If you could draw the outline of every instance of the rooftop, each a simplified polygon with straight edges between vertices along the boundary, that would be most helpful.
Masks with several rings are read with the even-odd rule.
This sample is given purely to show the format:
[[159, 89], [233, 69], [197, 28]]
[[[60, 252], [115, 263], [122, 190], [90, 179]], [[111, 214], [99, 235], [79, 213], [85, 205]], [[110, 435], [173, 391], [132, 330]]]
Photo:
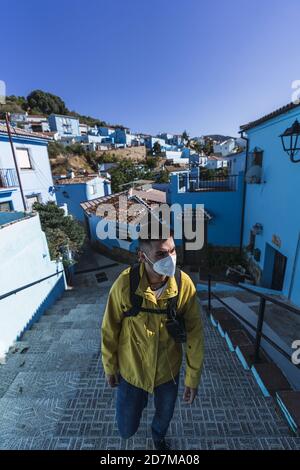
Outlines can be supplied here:
[[[110, 204], [114, 206], [115, 211], [118, 215], [119, 222], [130, 222], [138, 216], [142, 217], [152, 209], [162, 203], [166, 202], [166, 196], [165, 192], [153, 189], [146, 191], [132, 189], [128, 191], [124, 191], [107, 196], [105, 196], [81, 203], [81, 206], [88, 215], [97, 215], [97, 211], [100, 206], [106, 204]], [[133, 214], [128, 215], [128, 209], [136, 204], [140, 205], [139, 209]], [[121, 196], [126, 197], [127, 199], [127, 207], [120, 206]], [[108, 219], [115, 218], [115, 213], [107, 213], [106, 218]]]
[[[128, 198], [128, 191], [124, 191], [112, 195], [94, 199], [80, 204], [84, 211], [89, 215], [97, 215], [97, 211], [99, 207], [105, 204], [109, 204], [113, 206], [115, 210], [115, 213], [111, 212], [106, 212], [105, 218], [109, 220], [115, 220], [115, 215], [118, 214], [118, 222], [130, 223], [134, 219], [139, 216], [141, 217], [147, 213], [148, 211], [147, 207], [140, 203], [140, 207], [138, 211], [133, 214], [128, 215], [128, 209], [132, 206], [139, 203], [136, 199]], [[127, 197], [127, 207], [120, 207], [120, 196]]]
[[188, 166], [187, 165], [181, 166], [183, 165], [178, 166], [174, 165], [165, 165], [165, 170], [169, 172], [175, 172], [186, 171], [188, 170]]
[[211, 155], [207, 157], [209, 161], [210, 160], [218, 160], [223, 161], [225, 157], [223, 157], [216, 155]]
[[102, 177], [97, 174], [91, 174], [87, 175], [80, 175], [72, 177], [62, 177], [58, 179], [56, 179], [55, 183], [56, 185], [75, 184], [85, 183], [92, 180], [96, 178], [101, 178], [99, 179], [105, 180], [106, 179]]
[[[10, 128], [12, 136], [22, 137], [22, 136], [26, 137], [37, 138], [47, 140], [52, 140], [52, 135], [53, 134], [49, 135], [51, 133], [32, 132], [21, 129], [16, 127], [10, 126]], [[3, 134], [3, 133], [8, 134], [7, 128], [5, 124], [0, 123], [0, 133]]]
[[257, 126], [280, 115], [288, 112], [300, 106], [300, 102], [298, 105], [292, 102], [256, 120], [250, 122], [246, 124], [240, 126], [241, 133], [243, 131], [244, 131], [248, 130]]
[[24, 219], [32, 217], [33, 214], [27, 214], [23, 212], [0, 212], [0, 228], [3, 228], [3, 226], [6, 226], [14, 223]]

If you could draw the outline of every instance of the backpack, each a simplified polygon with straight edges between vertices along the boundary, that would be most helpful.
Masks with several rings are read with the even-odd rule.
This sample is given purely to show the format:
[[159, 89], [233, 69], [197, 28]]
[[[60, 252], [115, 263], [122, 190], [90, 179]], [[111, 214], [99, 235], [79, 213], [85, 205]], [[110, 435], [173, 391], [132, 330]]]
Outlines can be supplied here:
[[154, 309], [142, 307], [143, 298], [135, 293], [140, 281], [139, 269], [139, 265], [134, 265], [130, 270], [130, 296], [131, 308], [125, 312], [123, 312], [124, 317], [128, 317], [137, 316], [139, 312], [145, 312], [157, 314], [166, 314], [167, 316], [166, 327], [169, 333], [173, 338], [176, 343], [185, 343], [187, 339], [183, 315], [177, 315], [177, 303], [181, 286], [181, 272], [179, 268], [176, 268], [175, 277], [178, 289], [178, 294], [168, 300], [167, 309]]

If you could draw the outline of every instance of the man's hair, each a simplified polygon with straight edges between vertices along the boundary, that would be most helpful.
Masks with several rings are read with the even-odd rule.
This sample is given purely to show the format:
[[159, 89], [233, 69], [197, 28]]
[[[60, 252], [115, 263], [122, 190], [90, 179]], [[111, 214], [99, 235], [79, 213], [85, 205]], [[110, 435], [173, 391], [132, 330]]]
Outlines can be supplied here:
[[[143, 251], [145, 249], [151, 249], [153, 242], [158, 241], [164, 241], [171, 237], [173, 237], [174, 233], [170, 226], [165, 224], [161, 219], [154, 221], [153, 219], [153, 215], [150, 210], [147, 215], [146, 227], [144, 226], [139, 238], [139, 249]], [[151, 226], [157, 232], [155, 237], [152, 233]]]
[[139, 248], [141, 251], [148, 250], [152, 248], [152, 243], [155, 242], [161, 242], [165, 241], [169, 238], [172, 237], [173, 237], [173, 231], [171, 230], [168, 238], [162, 237], [160, 238], [150, 238], [152, 237], [144, 238], [139, 238]]

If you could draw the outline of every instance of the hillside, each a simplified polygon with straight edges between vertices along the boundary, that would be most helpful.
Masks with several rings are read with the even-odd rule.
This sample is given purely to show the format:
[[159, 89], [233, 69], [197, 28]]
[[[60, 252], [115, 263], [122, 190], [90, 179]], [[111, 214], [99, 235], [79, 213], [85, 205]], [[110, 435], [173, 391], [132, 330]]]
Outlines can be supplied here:
[[[6, 97], [6, 104], [2, 105], [1, 108], [0, 118], [2, 118], [5, 112], [16, 113], [22, 113], [27, 112], [30, 114], [40, 114], [48, 117], [51, 113], [57, 114], [68, 115], [76, 117], [81, 121], [79, 122], [92, 126], [96, 125], [99, 126], [112, 125], [107, 123], [107, 122], [98, 118], [89, 116], [83, 115], [73, 110], [68, 109], [63, 99], [58, 96], [51, 93], [40, 90], [32, 90], [27, 97], [11, 95]], [[116, 124], [112, 124], [121, 128], [125, 127], [123, 125], [114, 123]]]
[[50, 155], [50, 162], [53, 175], [58, 175], [67, 174], [68, 170], [72, 169], [76, 172], [83, 170], [85, 170], [91, 173], [97, 170], [97, 163], [115, 161], [120, 162], [126, 160], [130, 160], [133, 162], [138, 162], [145, 161], [146, 155], [146, 151], [144, 146], [139, 147], [132, 147], [93, 152], [86, 152], [85, 154], [71, 153], [60, 153], [56, 155]]

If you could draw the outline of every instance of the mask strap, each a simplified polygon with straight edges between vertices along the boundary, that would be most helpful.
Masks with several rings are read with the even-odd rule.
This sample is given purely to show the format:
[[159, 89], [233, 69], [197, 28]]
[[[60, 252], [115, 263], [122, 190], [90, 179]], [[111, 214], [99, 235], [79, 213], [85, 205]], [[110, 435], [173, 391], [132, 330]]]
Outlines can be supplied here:
[[146, 254], [147, 253], [143, 252], [145, 257], [146, 257], [146, 259], [151, 263], [152, 267], [154, 264]]

